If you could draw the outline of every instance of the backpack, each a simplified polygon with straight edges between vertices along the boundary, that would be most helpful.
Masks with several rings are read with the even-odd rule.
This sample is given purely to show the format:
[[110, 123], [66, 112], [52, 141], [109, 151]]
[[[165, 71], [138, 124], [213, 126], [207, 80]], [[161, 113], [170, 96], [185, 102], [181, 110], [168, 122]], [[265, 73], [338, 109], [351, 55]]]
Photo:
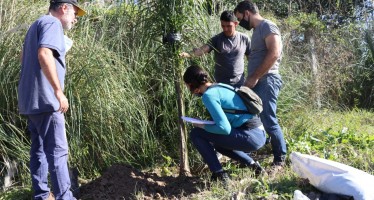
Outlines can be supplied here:
[[243, 102], [247, 109], [247, 111], [242, 110], [224, 109], [223, 108], [224, 112], [235, 114], [259, 114], [261, 113], [263, 109], [262, 105], [262, 101], [261, 99], [253, 90], [246, 86], [242, 86], [239, 88], [235, 88], [231, 86], [222, 84], [218, 84], [217, 86], [220, 86], [231, 90], [236, 92], [241, 98]]

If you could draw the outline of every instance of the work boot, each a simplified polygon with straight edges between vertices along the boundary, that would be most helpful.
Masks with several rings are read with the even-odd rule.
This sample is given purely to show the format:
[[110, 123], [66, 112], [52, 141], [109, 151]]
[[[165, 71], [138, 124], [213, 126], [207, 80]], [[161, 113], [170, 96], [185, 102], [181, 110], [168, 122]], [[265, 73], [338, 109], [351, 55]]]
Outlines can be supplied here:
[[249, 166], [253, 171], [254, 169], [255, 175], [256, 177], [262, 174], [266, 173], [266, 172], [259, 163], [257, 160], [256, 162], [253, 162], [255, 163], [249, 165]]

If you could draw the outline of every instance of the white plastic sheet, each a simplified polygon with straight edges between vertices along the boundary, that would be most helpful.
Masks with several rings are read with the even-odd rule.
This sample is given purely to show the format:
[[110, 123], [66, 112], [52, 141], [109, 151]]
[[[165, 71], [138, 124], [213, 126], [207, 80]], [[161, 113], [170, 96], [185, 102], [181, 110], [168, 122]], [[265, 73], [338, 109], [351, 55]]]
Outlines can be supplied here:
[[293, 200], [311, 200], [306, 196], [299, 190], [295, 190], [294, 193]]
[[332, 193], [345, 195], [349, 196], [353, 196], [355, 200], [374, 200], [374, 176], [371, 175], [365, 172], [341, 163], [316, 157], [314, 156], [303, 154], [297, 152], [293, 152], [290, 157], [292, 164], [292, 169], [300, 176], [309, 180], [310, 184], [311, 184], [318, 189], [326, 193]]

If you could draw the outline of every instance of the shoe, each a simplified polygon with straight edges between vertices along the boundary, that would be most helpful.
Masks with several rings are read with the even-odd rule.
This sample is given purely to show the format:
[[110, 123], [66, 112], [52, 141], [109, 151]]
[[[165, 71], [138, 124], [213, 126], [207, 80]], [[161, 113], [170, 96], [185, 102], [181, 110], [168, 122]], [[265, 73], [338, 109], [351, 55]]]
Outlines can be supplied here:
[[253, 170], [254, 170], [256, 176], [258, 176], [262, 174], [266, 173], [266, 172], [259, 163], [257, 160], [256, 162], [250, 165], [249, 167]]
[[220, 172], [213, 172], [211, 176], [211, 181], [226, 181], [230, 180], [230, 178], [227, 172], [226, 171], [222, 171]]
[[225, 171], [220, 171], [222, 172], [213, 172], [211, 176], [211, 181], [216, 181], [214, 182], [220, 181], [223, 185], [225, 189], [226, 187], [227, 189], [228, 185], [230, 178], [229, 174]]

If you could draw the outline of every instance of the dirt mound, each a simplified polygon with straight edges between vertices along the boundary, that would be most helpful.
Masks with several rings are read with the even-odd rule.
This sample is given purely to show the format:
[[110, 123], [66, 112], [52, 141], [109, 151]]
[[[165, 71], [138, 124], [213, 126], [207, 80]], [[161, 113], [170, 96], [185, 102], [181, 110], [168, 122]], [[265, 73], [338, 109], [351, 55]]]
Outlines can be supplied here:
[[199, 193], [198, 189], [203, 184], [202, 180], [196, 177], [188, 177], [160, 176], [155, 173], [144, 173], [132, 167], [124, 165], [114, 165], [106, 170], [106, 172], [102, 174], [102, 176], [80, 187], [80, 200], [105, 200], [136, 199], [140, 197], [142, 199], [180, 199], [182, 196], [187, 197]]

